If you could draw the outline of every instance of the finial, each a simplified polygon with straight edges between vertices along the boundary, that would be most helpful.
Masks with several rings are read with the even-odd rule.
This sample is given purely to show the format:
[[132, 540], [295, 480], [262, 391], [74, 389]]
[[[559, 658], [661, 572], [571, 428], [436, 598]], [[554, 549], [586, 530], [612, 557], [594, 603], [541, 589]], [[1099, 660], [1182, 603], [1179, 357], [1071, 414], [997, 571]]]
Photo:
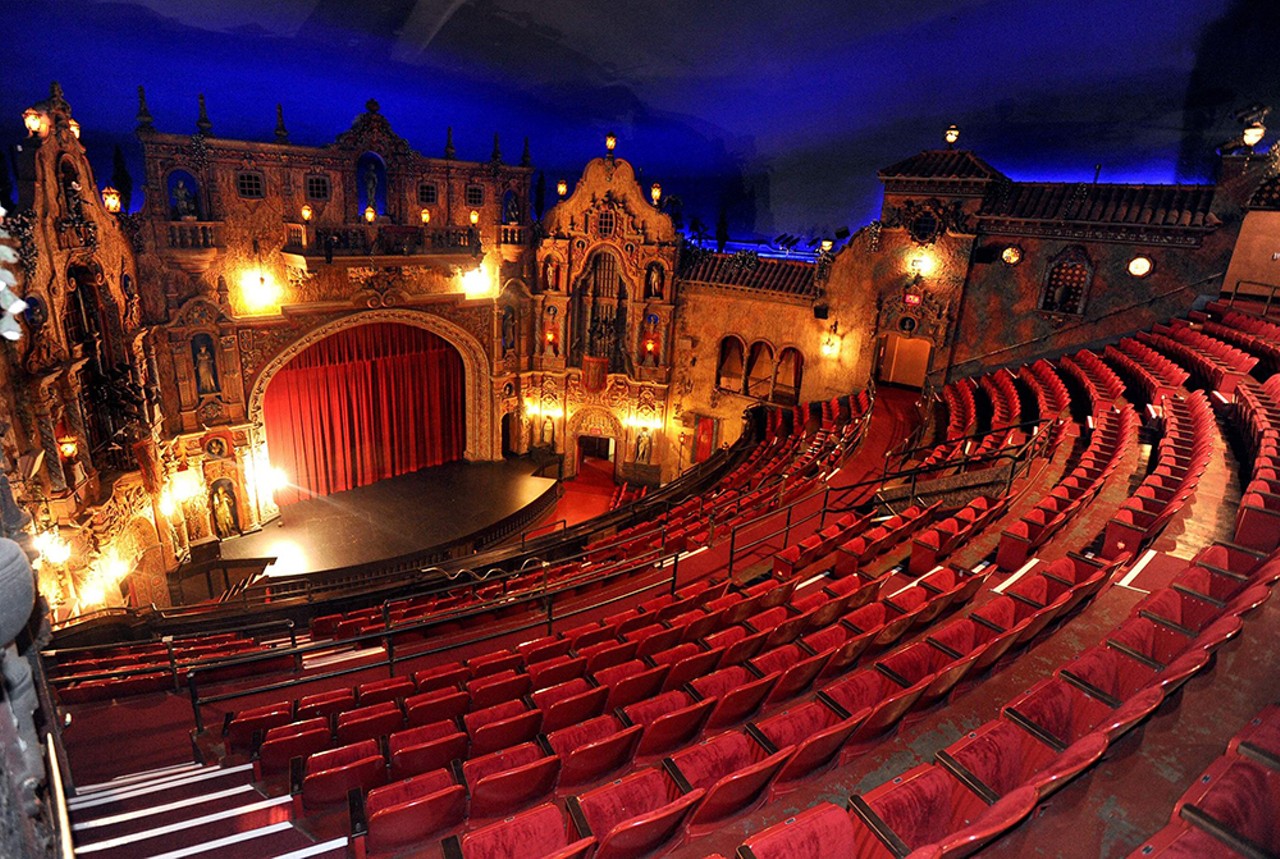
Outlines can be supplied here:
[[502, 158], [499, 138], [499, 134], [495, 132], [493, 149], [491, 155], [491, 161], [496, 164], [502, 162]]
[[198, 101], [199, 109], [197, 123], [196, 123], [199, 133], [206, 136], [210, 135], [212, 128], [212, 124], [208, 117], [204, 93], [198, 94]]
[[50, 107], [55, 110], [59, 110], [70, 115], [70, 106], [65, 99], [63, 89], [58, 81], [52, 81], [50, 88]]
[[138, 85], [138, 110], [136, 118], [138, 125], [138, 130], [143, 130], [150, 131], [154, 130], [154, 125], [153, 118], [149, 111], [144, 86]]
[[276, 142], [282, 144], [287, 144], [289, 141], [289, 136], [284, 121], [282, 104], [278, 103], [276, 112], [277, 114], [277, 121], [275, 131]]
[[365, 103], [366, 111], [370, 113], [378, 113], [380, 109], [380, 106], [377, 100], [371, 98]]
[[530, 145], [527, 135], [524, 139], [522, 155], [521, 154], [520, 165], [524, 167], [531, 166]]
[[447, 129], [446, 145], [444, 151], [444, 157], [451, 160], [455, 158], [456, 154], [456, 151], [453, 140], [453, 133], [452, 128], [450, 125]]

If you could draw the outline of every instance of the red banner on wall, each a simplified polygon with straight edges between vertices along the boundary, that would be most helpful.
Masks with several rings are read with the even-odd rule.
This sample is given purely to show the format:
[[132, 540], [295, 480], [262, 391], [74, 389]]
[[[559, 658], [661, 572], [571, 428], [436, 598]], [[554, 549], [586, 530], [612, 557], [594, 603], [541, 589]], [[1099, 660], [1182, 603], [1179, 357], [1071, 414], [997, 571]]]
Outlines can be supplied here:
[[715, 449], [715, 443], [717, 423], [717, 419], [710, 417], [699, 417], [695, 433], [693, 460], [694, 463], [702, 462], [711, 456]]

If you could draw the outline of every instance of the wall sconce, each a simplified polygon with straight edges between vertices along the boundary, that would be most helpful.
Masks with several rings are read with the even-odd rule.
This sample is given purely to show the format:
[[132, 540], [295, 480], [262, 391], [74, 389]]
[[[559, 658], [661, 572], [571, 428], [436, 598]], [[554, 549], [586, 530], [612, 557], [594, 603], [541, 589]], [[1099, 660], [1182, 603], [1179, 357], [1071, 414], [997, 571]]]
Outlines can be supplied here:
[[1015, 266], [1020, 263], [1023, 257], [1023, 250], [1017, 245], [1009, 245], [1004, 248], [1001, 253], [1001, 258], [1004, 263], [1009, 266]]
[[1243, 128], [1242, 137], [1243, 143], [1247, 146], [1251, 148], [1257, 145], [1262, 139], [1266, 133], [1266, 129], [1262, 122], [1256, 120]]
[[420, 214], [420, 219], [423, 226], [427, 226], [431, 219], [431, 214], [428, 208], [422, 208]]
[[909, 268], [915, 275], [922, 278], [931, 275], [935, 269], [936, 263], [934, 259], [930, 254], [923, 252], [918, 252], [909, 259]]
[[652, 356], [656, 353], [657, 343], [653, 337], [647, 337], [644, 341], [643, 346], [646, 356]]
[[651, 185], [650, 194], [654, 207], [659, 207], [662, 195], [662, 186], [656, 182]]
[[195, 469], [185, 467], [175, 472], [172, 476], [170, 484], [170, 490], [174, 499], [180, 503], [190, 501], [203, 494], [203, 481]]
[[820, 347], [821, 354], [826, 358], [831, 359], [836, 357], [840, 354], [841, 339], [838, 333], [838, 320], [832, 321], [832, 323]]
[[563, 198], [566, 196], [568, 188], [566, 180], [561, 179], [557, 181], [556, 190], [559, 197]]
[[281, 296], [280, 288], [268, 272], [260, 269], [249, 269], [242, 273], [240, 279], [240, 289], [242, 298], [249, 309], [253, 311], [259, 311], [269, 309], [278, 306]]
[[47, 136], [49, 129], [49, 118], [47, 113], [37, 110], [33, 107], [26, 110], [23, 114], [23, 119], [24, 125], [28, 132], [28, 136], [32, 136], [39, 135], [41, 138]]
[[477, 210], [474, 209], [470, 211], [469, 217], [470, 223], [473, 226], [477, 225], [479, 221], [479, 214]]
[[953, 123], [948, 126], [944, 133], [944, 140], [949, 148], [953, 147], [958, 140], [960, 135], [960, 131], [957, 125]]
[[922, 278], [918, 273], [915, 278], [909, 283], [904, 293], [903, 300], [905, 305], [909, 307], [919, 307], [923, 301], [923, 295]]
[[71, 436], [65, 436], [57, 440], [58, 450], [61, 457], [67, 460], [71, 460], [75, 458], [78, 452], [78, 444], [76, 439]]
[[606, 134], [605, 140], [606, 150], [611, 158], [617, 145], [617, 138], [614, 132], [611, 131]]
[[313, 208], [308, 204], [304, 204], [300, 210], [301, 219], [305, 222], [310, 222], [313, 216]]
[[366, 222], [371, 224], [376, 220], [377, 214], [373, 206], [371, 205], [365, 208], [363, 215]]
[[823, 239], [820, 244], [820, 249], [823, 254], [830, 253], [833, 247], [833, 241], [830, 239]]
[[1154, 269], [1154, 265], [1153, 261], [1150, 257], [1143, 255], [1137, 255], [1130, 260], [1127, 266], [1127, 270], [1130, 275], [1135, 278], [1140, 279], [1144, 278], [1151, 274]]
[[479, 266], [474, 269], [461, 274], [461, 283], [465, 297], [469, 299], [489, 297], [492, 293], [491, 279], [484, 273], [483, 266]]
[[81, 134], [81, 127], [79, 122], [74, 119], [68, 119], [68, 127], [72, 135], [79, 141]]
[[104, 207], [108, 213], [115, 214], [121, 212], [121, 196], [119, 191], [111, 186], [105, 186], [102, 191], [102, 200]]

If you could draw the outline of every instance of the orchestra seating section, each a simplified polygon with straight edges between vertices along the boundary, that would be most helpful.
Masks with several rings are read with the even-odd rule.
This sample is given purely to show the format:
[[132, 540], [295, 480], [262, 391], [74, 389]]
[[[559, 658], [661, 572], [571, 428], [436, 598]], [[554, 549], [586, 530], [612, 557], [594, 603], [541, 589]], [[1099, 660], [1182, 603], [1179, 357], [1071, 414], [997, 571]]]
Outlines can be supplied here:
[[[1102, 759], [1118, 740], [1173, 697], [1243, 625], [1280, 578], [1280, 326], [1215, 302], [1196, 314], [1106, 345], [950, 383], [939, 394], [947, 413], [937, 441], [903, 466], [966, 475], [973, 460], [1016, 448], [1045, 432], [1047, 443], [1033, 455], [1061, 465], [1053, 478], [1014, 480], [1006, 490], [914, 497], [894, 508], [872, 496], [823, 508], [828, 478], [855, 453], [874, 412], [871, 392], [769, 413], [766, 433], [747, 456], [709, 489], [673, 503], [644, 523], [592, 538], [578, 558], [311, 619], [309, 639], [358, 652], [393, 642], [397, 652], [424, 648], [412, 670], [383, 679], [318, 689], [305, 674], [271, 685], [273, 700], [239, 708], [192, 738], [208, 769], [243, 767], [256, 792], [286, 802], [293, 827], [334, 840], [336, 856], [631, 857], [661, 854], [720, 830], [865, 756], [901, 725], [966, 693], [1052, 635], [1153, 553], [1149, 548], [1186, 511], [1226, 427], [1239, 437], [1244, 490], [1230, 539], [1162, 558], [1170, 577], [1022, 692], [1006, 699], [989, 721], [955, 736], [930, 758], [838, 803], [815, 802], [741, 840], [739, 859], [964, 855], [1020, 824], [1035, 828], [1033, 809]], [[1280, 844], [1280, 712], [1273, 706], [1248, 725], [1176, 805], [1169, 823], [1133, 856], [1276, 855]], [[486, 625], [512, 618], [521, 597], [556, 595], [576, 607], [650, 580], [663, 562], [727, 545], [740, 529], [790, 505], [821, 508], [777, 547], [731, 577], [720, 568], [656, 595], [648, 591], [510, 646], [486, 646]], [[185, 665], [266, 648], [247, 634], [53, 655], [49, 671], [62, 704], [177, 690]], [[245, 682], [237, 671], [293, 677], [293, 656], [285, 647], [280, 661], [231, 664], [217, 680]], [[111, 685], [83, 675], [156, 666]], [[1155, 441], [1136, 472], [1127, 467], [1143, 433]], [[475, 640], [464, 656], [435, 646], [446, 640]], [[633, 503], [639, 494], [622, 487], [615, 502]]]

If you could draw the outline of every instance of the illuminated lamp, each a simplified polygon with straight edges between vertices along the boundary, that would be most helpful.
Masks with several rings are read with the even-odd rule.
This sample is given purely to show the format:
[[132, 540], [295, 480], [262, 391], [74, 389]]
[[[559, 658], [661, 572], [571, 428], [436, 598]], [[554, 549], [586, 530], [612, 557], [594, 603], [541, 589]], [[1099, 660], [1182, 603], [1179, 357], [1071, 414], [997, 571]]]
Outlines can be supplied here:
[[23, 114], [23, 121], [29, 136], [38, 135], [42, 137], [47, 135], [49, 127], [49, 118], [47, 114], [42, 111], [38, 111], [33, 107], [26, 110]]
[[908, 306], [919, 306], [922, 302], [922, 296], [918, 291], [909, 291], [904, 296], [904, 303]]
[[829, 239], [823, 239], [820, 244], [820, 248], [823, 253], [828, 253], [832, 250], [833, 246], [833, 241]]
[[953, 123], [948, 126], [944, 133], [944, 140], [949, 147], [954, 145], [959, 139], [960, 133], [958, 126]]
[[249, 269], [242, 273], [240, 279], [240, 289], [242, 298], [249, 309], [256, 311], [272, 308], [278, 305], [281, 297], [280, 289], [273, 278], [265, 271], [260, 269]]
[[114, 214], [121, 212], [121, 196], [119, 191], [111, 186], [106, 186], [102, 191], [102, 199], [104, 207], [107, 212]]
[[1128, 273], [1133, 277], [1138, 278], [1145, 278], [1153, 271], [1154, 263], [1150, 257], [1143, 255], [1137, 255], [1130, 260], [1127, 266]]
[[58, 528], [54, 526], [40, 533], [35, 538], [34, 543], [43, 560], [55, 565], [60, 565], [68, 561], [71, 555], [71, 547], [69, 543], [61, 539]]
[[651, 200], [655, 206], [659, 206], [662, 195], [662, 186], [656, 182], [652, 184], [650, 191]]
[[478, 224], [479, 219], [479, 215], [478, 211], [474, 209], [470, 211], [469, 218], [471, 225], [474, 226]]
[[183, 468], [173, 474], [171, 481], [171, 491], [174, 498], [180, 502], [186, 502], [196, 498], [201, 495], [203, 491], [201, 478], [195, 470], [190, 468]]
[[611, 131], [606, 134], [605, 141], [606, 149], [609, 154], [612, 155], [617, 145], [617, 138], [614, 132]]
[[[28, 303], [14, 292], [5, 284], [3, 279], [0, 279], [0, 311], [13, 315], [20, 314], [28, 309]], [[12, 279], [6, 272], [5, 277]]]
[[425, 226], [429, 224], [431, 218], [431, 214], [428, 208], [423, 208], [420, 212], [420, 217], [421, 223]]
[[81, 127], [79, 122], [74, 119], [69, 119], [68, 124], [69, 129], [74, 137], [78, 140], [81, 135]]
[[1265, 135], [1266, 129], [1264, 125], [1259, 121], [1254, 121], [1244, 128], [1242, 135], [1243, 143], [1247, 146], [1252, 148], [1260, 142]]
[[65, 459], [69, 460], [74, 459], [78, 452], [78, 444], [76, 439], [71, 436], [65, 436], [57, 440], [59, 454]]
[[553, 343], [555, 339], [555, 334], [553, 330], [548, 330], [545, 334], [545, 338], [548, 343]]
[[652, 338], [646, 338], [644, 342], [644, 349], [647, 355], [652, 355], [656, 351], [657, 345], [656, 341]]
[[562, 198], [566, 196], [568, 188], [566, 179], [561, 179], [557, 181], [556, 189], [558, 196]]
[[935, 259], [930, 255], [920, 251], [909, 259], [909, 267], [912, 272], [920, 277], [925, 277], [931, 275], [935, 268]]
[[482, 267], [478, 267], [463, 274], [461, 279], [464, 294], [468, 298], [482, 298], [488, 296], [491, 291], [490, 279], [485, 275]]
[[305, 222], [309, 222], [313, 216], [313, 208], [308, 204], [304, 204], [300, 210], [301, 219]]
[[167, 518], [171, 517], [177, 512], [177, 503], [174, 497], [174, 493], [167, 488], [160, 493], [158, 501], [158, 505], [161, 515]]
[[376, 220], [377, 214], [373, 206], [370, 205], [365, 208], [363, 215], [366, 222], [371, 224]]
[[1001, 253], [1001, 258], [1004, 263], [1010, 266], [1015, 266], [1020, 263], [1023, 257], [1023, 250], [1017, 245], [1009, 245], [1004, 248]]

